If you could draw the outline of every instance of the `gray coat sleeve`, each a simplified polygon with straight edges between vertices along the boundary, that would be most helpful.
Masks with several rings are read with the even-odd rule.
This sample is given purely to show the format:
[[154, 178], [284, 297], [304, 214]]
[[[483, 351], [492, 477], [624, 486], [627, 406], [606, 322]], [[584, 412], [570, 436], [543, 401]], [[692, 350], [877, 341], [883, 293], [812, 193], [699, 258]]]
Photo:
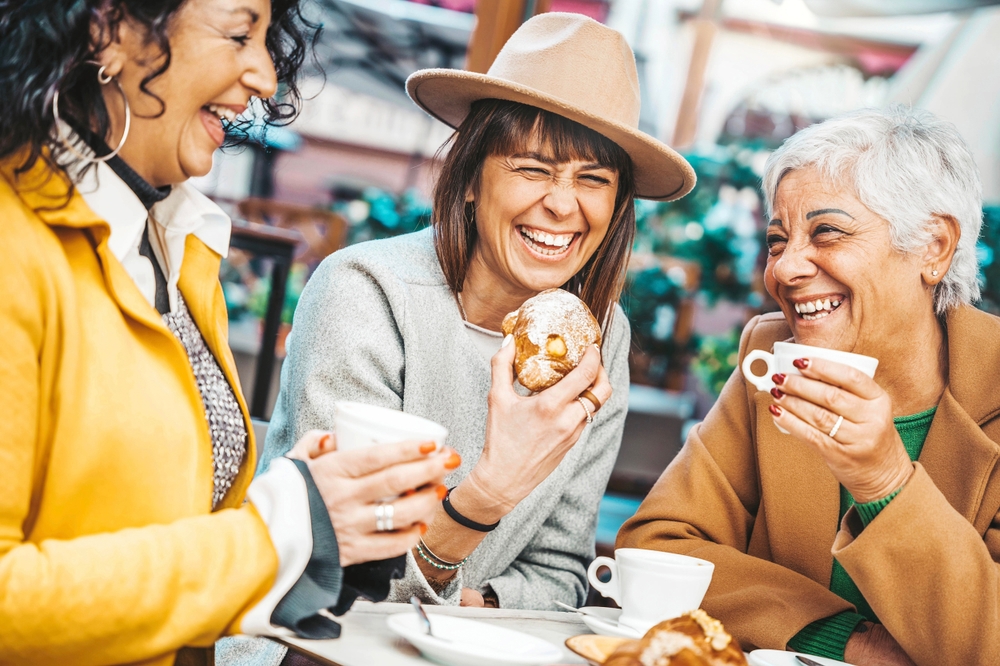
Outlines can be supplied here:
[[[334, 422], [336, 401], [349, 400], [400, 410], [403, 406], [405, 363], [403, 340], [397, 324], [404, 316], [406, 284], [388, 272], [376, 275], [377, 266], [353, 260], [349, 252], [340, 252], [324, 260], [304, 289], [295, 313], [292, 332], [281, 380], [281, 388], [258, 469], [263, 470], [271, 459], [286, 454], [304, 433], [312, 429], [332, 429]], [[444, 605], [458, 605], [462, 584], [461, 571], [440, 594], [432, 589], [408, 552], [404, 578], [394, 581], [388, 601], [406, 601], [414, 594], [426, 601]], [[392, 284], [392, 295], [381, 286], [387, 281]]]
[[335, 401], [352, 400], [394, 409], [402, 409], [404, 362], [402, 337], [395, 324], [394, 307], [405, 307], [403, 300], [393, 304], [369, 268], [352, 260], [348, 252], [333, 254], [322, 262], [304, 289], [296, 310], [281, 376], [281, 387], [258, 470], [264, 470], [271, 459], [286, 454], [304, 433], [312, 429], [330, 430], [334, 425]]
[[496, 593], [501, 607], [546, 610], [556, 610], [551, 600], [558, 600], [578, 607], [583, 605], [587, 597], [588, 585], [586, 571], [593, 558], [598, 509], [619, 450], [628, 404], [629, 382], [628, 356], [630, 341], [628, 320], [620, 308], [616, 308], [611, 337], [605, 349], [605, 364], [613, 389], [613, 395], [597, 414], [586, 439], [577, 445], [585, 447], [579, 453], [571, 481], [548, 517], [529, 543], [504, 572], [486, 582]]

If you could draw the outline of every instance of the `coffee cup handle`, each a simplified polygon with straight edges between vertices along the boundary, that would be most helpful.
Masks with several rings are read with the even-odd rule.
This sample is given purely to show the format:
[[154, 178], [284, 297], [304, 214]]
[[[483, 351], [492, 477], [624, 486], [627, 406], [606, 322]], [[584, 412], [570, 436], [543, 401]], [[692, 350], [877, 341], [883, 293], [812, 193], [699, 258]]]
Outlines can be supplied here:
[[[762, 350], [757, 349], [749, 352], [742, 362], [741, 367], [742, 372], [745, 378], [749, 381], [760, 391], [768, 391], [775, 386], [771, 379], [774, 357], [772, 353]], [[766, 374], [760, 376], [754, 374], [751, 369], [753, 361], [761, 360], [765, 362], [767, 366]]]
[[[618, 574], [616, 562], [613, 558], [603, 556], [599, 556], [593, 560], [588, 569], [588, 578], [592, 586], [603, 596], [613, 599], [617, 603], [621, 606], [620, 590], [618, 580]], [[597, 571], [602, 565], [610, 568], [611, 576], [608, 582], [601, 582], [597, 576]]]

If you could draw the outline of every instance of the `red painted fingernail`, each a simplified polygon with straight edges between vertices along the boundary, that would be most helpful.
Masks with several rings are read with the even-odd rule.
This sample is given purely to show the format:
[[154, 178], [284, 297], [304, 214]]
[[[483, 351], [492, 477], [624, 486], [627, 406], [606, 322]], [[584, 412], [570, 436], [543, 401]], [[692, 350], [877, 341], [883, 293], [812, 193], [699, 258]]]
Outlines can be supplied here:
[[461, 464], [461, 457], [456, 453], [452, 453], [446, 461], [444, 465], [446, 469], [450, 469], [449, 470], [458, 468]]
[[321, 437], [320, 442], [320, 446], [321, 450], [325, 450], [331, 446], [333, 441], [333, 436], [329, 432]]
[[428, 454], [436, 450], [436, 443], [432, 442], [425, 442], [420, 445], [419, 450], [421, 454]]
[[776, 387], [775, 387], [770, 390], [771, 395], [776, 399], [778, 399], [782, 398], [785, 394], [781, 390]]
[[810, 362], [808, 358], [801, 358], [793, 360], [793, 364], [796, 368], [801, 369], [805, 369], [809, 366]]
[[436, 488], [436, 492], [439, 500], [443, 500], [446, 496], [448, 492], [448, 488], [444, 485], [438, 485]]
[[424, 523], [419, 523], [419, 527], [421, 535], [425, 535], [428, 529], [428, 526]]
[[772, 381], [777, 385], [782, 385], [786, 378], [786, 375], [782, 373], [777, 373], [771, 376]]
[[783, 411], [779, 406], [773, 404], [769, 406], [769, 411], [776, 417], [780, 417]]

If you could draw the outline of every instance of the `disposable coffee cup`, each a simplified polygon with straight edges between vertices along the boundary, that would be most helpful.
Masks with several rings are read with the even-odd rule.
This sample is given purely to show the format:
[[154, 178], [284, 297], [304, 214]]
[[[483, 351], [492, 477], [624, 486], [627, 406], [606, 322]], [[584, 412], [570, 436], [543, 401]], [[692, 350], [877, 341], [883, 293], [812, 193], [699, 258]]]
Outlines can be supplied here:
[[433, 421], [397, 410], [357, 402], [339, 401], [334, 404], [336, 411], [334, 429], [338, 451], [344, 451], [410, 440], [434, 442], [438, 451], [444, 444], [449, 431], [445, 427]]
[[[624, 548], [615, 550], [615, 558], [597, 557], [588, 568], [588, 580], [599, 593], [616, 601], [623, 610], [618, 622], [643, 634], [659, 622], [676, 617], [699, 607], [707, 591], [714, 572], [714, 563], [688, 556], [647, 549]], [[597, 578], [597, 572], [603, 565], [611, 570], [611, 578], [606, 583]]]
[[[793, 364], [793, 360], [801, 358], [818, 358], [843, 364], [852, 367], [873, 378], [879, 362], [876, 358], [848, 352], [793, 343], [777, 342], [773, 346], [773, 353], [762, 350], [751, 350], [742, 362], [741, 369], [744, 377], [760, 391], [769, 391], [776, 386], [771, 378], [775, 373], [798, 375], [802, 374]], [[752, 372], [753, 363], [759, 360], [766, 364], [766, 372], [762, 375], [757, 375]], [[787, 430], [777, 427], [781, 433], [788, 434]]]

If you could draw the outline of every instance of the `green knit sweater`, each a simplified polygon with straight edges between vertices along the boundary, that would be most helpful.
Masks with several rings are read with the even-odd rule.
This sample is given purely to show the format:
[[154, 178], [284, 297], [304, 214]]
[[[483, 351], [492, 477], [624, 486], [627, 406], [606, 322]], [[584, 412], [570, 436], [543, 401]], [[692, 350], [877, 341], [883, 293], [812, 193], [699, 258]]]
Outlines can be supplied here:
[[[855, 606], [857, 612], [845, 612], [813, 622], [805, 627], [789, 641], [788, 646], [796, 651], [840, 660], [844, 659], [844, 650], [849, 637], [859, 623], [866, 620], [878, 623], [878, 618], [858, 588], [838, 560], [834, 560], [830, 588], [836, 594]], [[911, 460], [918, 460], [937, 407], [917, 414], [895, 418], [894, 425]], [[857, 510], [863, 524], [867, 526], [898, 493], [898, 489], [886, 497], [869, 503], [857, 504]], [[840, 490], [840, 520], [855, 503], [850, 493], [841, 485]]]

